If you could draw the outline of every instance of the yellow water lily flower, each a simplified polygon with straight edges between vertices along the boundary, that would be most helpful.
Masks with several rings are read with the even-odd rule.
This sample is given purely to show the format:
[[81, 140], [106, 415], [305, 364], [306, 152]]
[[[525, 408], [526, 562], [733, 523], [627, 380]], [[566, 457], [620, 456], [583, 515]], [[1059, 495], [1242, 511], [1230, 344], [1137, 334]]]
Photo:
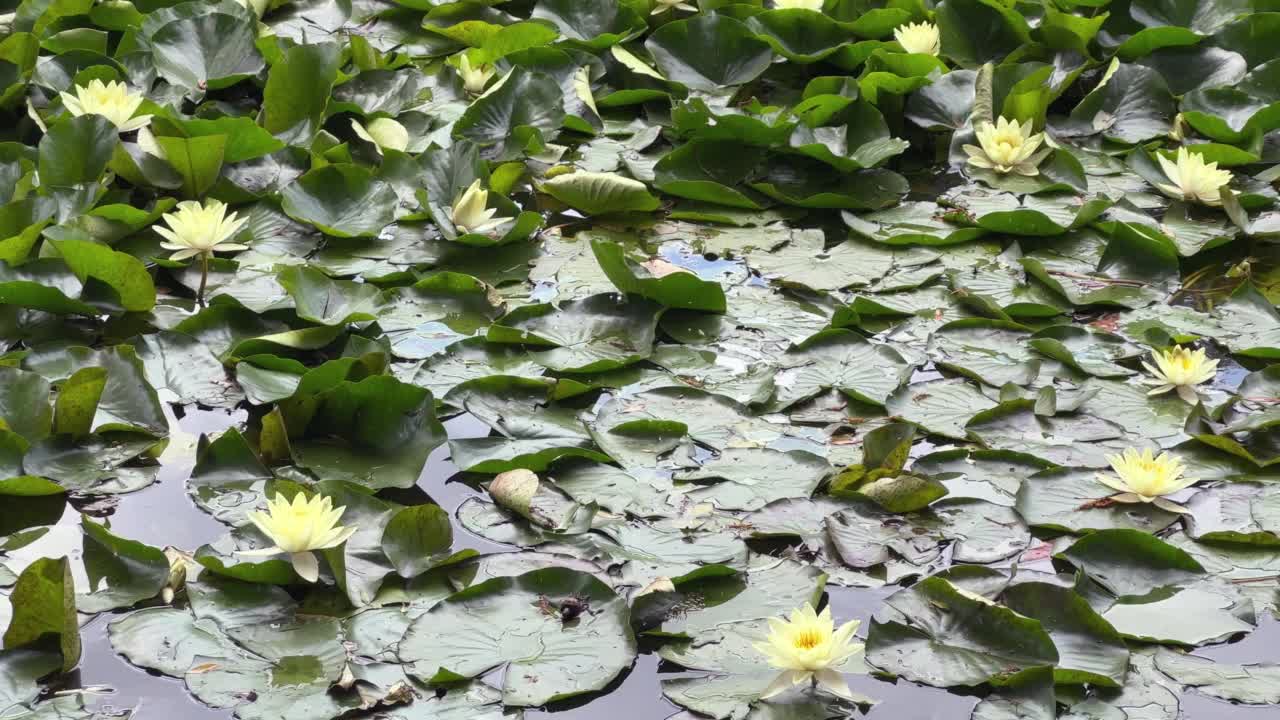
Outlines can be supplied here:
[[1169, 512], [1188, 513], [1187, 508], [1163, 497], [1180, 491], [1195, 483], [1198, 479], [1182, 477], [1185, 467], [1181, 460], [1167, 452], [1155, 457], [1149, 448], [1140, 452], [1130, 447], [1119, 455], [1111, 455], [1106, 457], [1117, 475], [1099, 473], [1096, 477], [1099, 482], [1120, 492], [1110, 498], [1115, 501], [1125, 503], [1150, 503]]
[[358, 530], [353, 526], [341, 526], [336, 524], [345, 511], [345, 507], [333, 507], [331, 498], [317, 495], [307, 499], [303, 492], [295, 495], [292, 504], [281, 494], [277, 493], [274, 499], [268, 501], [268, 513], [256, 511], [248, 513], [249, 520], [276, 545], [264, 549], [240, 552], [241, 555], [271, 555], [287, 553], [296, 572], [307, 582], [315, 582], [319, 576], [318, 559], [313, 552], [340, 546]]
[[650, 15], [657, 15], [673, 9], [680, 9], [693, 12], [697, 12], [697, 8], [689, 3], [682, 0], [655, 0], [653, 9]]
[[248, 218], [240, 218], [233, 212], [228, 215], [226, 205], [216, 200], [208, 200], [204, 204], [194, 201], [185, 201], [177, 204], [176, 211], [164, 214], [162, 219], [169, 227], [152, 226], [154, 230], [168, 241], [160, 243], [162, 248], [175, 251], [169, 259], [179, 261], [199, 255], [207, 258], [217, 251], [236, 251], [248, 249], [246, 245], [229, 242], [247, 222]]
[[189, 569], [197, 569], [201, 568], [191, 555], [175, 547], [169, 546], [164, 548], [163, 552], [170, 565], [169, 574], [164, 587], [161, 592], [161, 599], [166, 604], [171, 604], [176, 594], [184, 588], [188, 579]]
[[825, 0], [774, 0], [774, 6], [778, 9], [805, 9], [817, 11], [822, 11]]
[[996, 124], [984, 121], [976, 129], [976, 135], [981, 147], [964, 144], [963, 149], [969, 156], [968, 163], [976, 167], [990, 169], [1001, 174], [1014, 173], [1026, 176], [1038, 175], [1037, 165], [1052, 150], [1048, 148], [1037, 154], [1037, 150], [1044, 139], [1043, 133], [1033, 133], [1032, 123], [1021, 124], [1017, 121], [999, 117]]
[[1157, 152], [1157, 159], [1171, 183], [1158, 183], [1156, 187], [1170, 197], [1190, 202], [1197, 202], [1211, 206], [1221, 205], [1221, 189], [1232, 181], [1232, 172], [1218, 168], [1217, 162], [1206, 163], [1202, 154], [1189, 152], [1187, 148], [1183, 147], [1178, 150], [1175, 161], [1171, 161]]
[[940, 34], [937, 25], [926, 22], [904, 24], [894, 30], [894, 37], [907, 53], [937, 55], [940, 51]]
[[1219, 360], [1207, 360], [1204, 349], [1190, 350], [1176, 345], [1172, 350], [1153, 352], [1154, 366], [1144, 361], [1142, 366], [1154, 377], [1145, 381], [1149, 384], [1157, 386], [1147, 394], [1156, 395], [1175, 390], [1180, 397], [1187, 402], [1194, 404], [1198, 402], [1196, 386], [1209, 381], [1215, 376]]
[[139, 129], [149, 124], [151, 120], [151, 115], [134, 116], [144, 99], [143, 95], [129, 92], [127, 87], [123, 82], [113, 81], [105, 84], [99, 79], [94, 79], [86, 86], [76, 86], [74, 95], [67, 92], [59, 93], [64, 106], [73, 116], [90, 115], [99, 115], [106, 118], [114, 124], [121, 133]]
[[476, 179], [452, 205], [451, 219], [457, 231], [462, 234], [478, 233], [483, 234], [492, 232], [511, 219], [504, 217], [495, 217], [496, 209], [487, 207], [489, 192], [480, 188], [480, 180]]
[[861, 651], [863, 646], [851, 641], [861, 622], [856, 620], [848, 622], [836, 630], [828, 607], [819, 615], [809, 602], [802, 607], [793, 611], [788, 622], [774, 617], [769, 619], [770, 633], [766, 641], [755, 643], [754, 647], [767, 657], [769, 664], [783, 671], [761, 695], [761, 700], [773, 697], [796, 685], [811, 681], [817, 686], [843, 698], [851, 698], [852, 694], [843, 676], [837, 668], [852, 656]]
[[175, 262], [198, 256], [201, 260], [201, 277], [196, 300], [202, 307], [208, 278], [209, 261], [216, 251], [238, 251], [247, 249], [246, 245], [229, 242], [247, 222], [248, 218], [237, 219], [236, 213], [226, 214], [226, 205], [216, 200], [209, 200], [204, 203], [189, 201], [178, 203], [176, 211], [164, 214], [162, 219], [169, 227], [152, 226], [154, 231], [168, 241], [160, 243], [162, 248], [175, 251], [169, 258]]
[[380, 117], [373, 120], [366, 126], [353, 119], [351, 122], [353, 130], [357, 135], [368, 142], [372, 143], [380, 150], [387, 149], [405, 152], [409, 142], [409, 135], [407, 130], [402, 124], [391, 118]]
[[472, 65], [467, 54], [463, 53], [459, 56], [458, 72], [464, 86], [465, 91], [473, 95], [478, 95], [484, 92], [486, 86], [497, 72], [492, 66], [485, 64]]

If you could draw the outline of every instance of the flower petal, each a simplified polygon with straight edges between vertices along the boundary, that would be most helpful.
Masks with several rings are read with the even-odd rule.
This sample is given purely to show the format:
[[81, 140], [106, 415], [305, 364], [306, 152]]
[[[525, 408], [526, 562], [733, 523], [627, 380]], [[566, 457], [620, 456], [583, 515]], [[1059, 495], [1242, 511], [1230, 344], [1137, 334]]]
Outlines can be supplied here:
[[1192, 512], [1185, 506], [1161, 497], [1153, 499], [1152, 504], [1160, 509], [1177, 514], [1189, 514]]
[[290, 557], [295, 572], [305, 581], [309, 583], [315, 583], [319, 578], [319, 566], [317, 557], [314, 552], [305, 552], [293, 553]]
[[840, 698], [852, 700], [854, 697], [843, 675], [837, 671], [828, 669], [819, 671], [814, 674], [818, 687]]
[[1176, 391], [1181, 399], [1190, 404], [1195, 405], [1199, 403], [1200, 399], [1196, 391], [1192, 386], [1186, 385], [1180, 385], [1176, 387]]
[[809, 679], [811, 673], [800, 671], [793, 671], [789, 670], [780, 673], [760, 695], [760, 700], [765, 700], [776, 696]]

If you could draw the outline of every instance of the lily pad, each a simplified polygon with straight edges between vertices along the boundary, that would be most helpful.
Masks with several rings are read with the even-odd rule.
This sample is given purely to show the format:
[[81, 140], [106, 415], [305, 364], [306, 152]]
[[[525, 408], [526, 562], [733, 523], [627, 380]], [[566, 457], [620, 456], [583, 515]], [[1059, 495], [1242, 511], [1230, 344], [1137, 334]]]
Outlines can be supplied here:
[[1060, 657], [1052, 639], [1039, 622], [965, 592], [944, 578], [932, 577], [894, 595], [886, 601], [894, 619], [873, 622], [868, 635], [867, 660], [872, 665], [916, 681], [943, 687], [974, 685], [1005, 678], [1009, 675], [1033, 667], [1056, 664]]
[[[448, 683], [472, 677], [499, 666], [507, 667], [501, 693], [505, 705], [533, 706], [603, 688], [635, 659], [636, 649], [625, 602], [594, 577], [569, 570], [550, 568], [511, 578], [497, 578], [473, 586], [443, 601], [410, 625], [399, 645], [399, 658], [410, 665], [410, 673], [430, 683]], [[584, 598], [589, 608], [574, 619], [563, 619], [561, 606], [572, 597]]]

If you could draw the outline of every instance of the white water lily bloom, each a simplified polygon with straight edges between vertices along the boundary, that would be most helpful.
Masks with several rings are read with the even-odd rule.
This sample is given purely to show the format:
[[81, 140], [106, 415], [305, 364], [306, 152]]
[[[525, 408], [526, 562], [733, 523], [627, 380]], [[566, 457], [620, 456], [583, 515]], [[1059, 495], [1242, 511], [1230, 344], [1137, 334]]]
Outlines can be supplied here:
[[1041, 153], [1036, 152], [1044, 138], [1043, 133], [1032, 133], [1032, 123], [1021, 124], [1017, 121], [999, 117], [996, 124], [984, 121], [976, 129], [976, 135], [981, 147], [964, 144], [963, 149], [969, 156], [968, 163], [977, 167], [989, 169], [1002, 174], [1013, 172], [1025, 176], [1033, 176], [1038, 174], [1037, 164], [1051, 151], [1047, 148]]
[[822, 11], [825, 0], [774, 0], [775, 9], [805, 9], [817, 11]]
[[373, 120], [366, 126], [353, 119], [351, 123], [354, 131], [358, 136], [378, 147], [379, 151], [386, 149], [401, 151], [405, 151], [408, 145], [409, 139], [408, 131], [402, 124], [391, 118], [380, 117]]
[[894, 37], [907, 53], [938, 55], [940, 51], [940, 34], [937, 25], [926, 22], [904, 24], [894, 30]]
[[459, 56], [458, 73], [463, 82], [465, 91], [473, 95], [478, 95], [485, 91], [485, 87], [494, 76], [496, 72], [494, 68], [486, 64], [472, 65], [467, 55], [464, 53]]
[[99, 79], [94, 79], [86, 86], [75, 86], [75, 95], [63, 91], [60, 96], [66, 109], [74, 116], [89, 115], [99, 115], [111, 121], [121, 133], [139, 129], [149, 124], [151, 120], [151, 115], [134, 116], [144, 99], [143, 95], [129, 92], [127, 87], [123, 82], [113, 81], [105, 84]]
[[236, 251], [248, 249], [246, 245], [229, 242], [247, 222], [248, 218], [237, 219], [237, 215], [233, 212], [228, 215], [226, 205], [216, 200], [208, 200], [204, 204], [194, 201], [185, 201], [178, 204], [175, 212], [167, 213], [161, 218], [169, 227], [152, 226], [154, 230], [168, 241], [160, 243], [162, 248], [175, 251], [169, 259], [179, 261], [199, 255], [208, 257], [217, 251]]
[[1140, 452], [1130, 447], [1119, 455], [1111, 455], [1106, 457], [1117, 475], [1098, 473], [1097, 481], [1120, 492], [1110, 498], [1115, 501], [1126, 503], [1150, 503], [1169, 512], [1182, 513], [1189, 512], [1186, 508], [1163, 497], [1180, 491], [1195, 483], [1198, 479], [1181, 477], [1186, 468], [1180, 460], [1166, 452], [1154, 457], [1150, 448]]
[[167, 213], [162, 218], [169, 228], [153, 226], [154, 230], [168, 241], [160, 243], [163, 248], [175, 251], [170, 259], [179, 261], [199, 255], [210, 256], [217, 251], [238, 251], [247, 249], [247, 245], [227, 241], [234, 237], [249, 219], [239, 217], [233, 212], [228, 215], [226, 205], [216, 200], [209, 200], [204, 203], [193, 201], [185, 201], [178, 204], [175, 212]]
[[480, 188], [480, 180], [476, 179], [452, 205], [451, 220], [458, 232], [464, 234], [475, 233], [484, 234], [492, 232], [510, 219], [505, 217], [494, 217], [498, 210], [487, 207], [489, 192]]
[[653, 9], [651, 15], [657, 15], [673, 9], [679, 9], [696, 12], [697, 8], [689, 3], [682, 0], [655, 0]]
[[1191, 153], [1184, 147], [1178, 150], [1175, 161], [1171, 161], [1157, 152], [1158, 161], [1171, 183], [1157, 183], [1157, 188], [1172, 198], [1214, 206], [1221, 205], [1221, 189], [1232, 180], [1232, 172], [1219, 169], [1217, 162], [1206, 163], [1201, 153]]
[[331, 498], [317, 495], [308, 499], [302, 492], [295, 495], [292, 504], [278, 492], [273, 500], [268, 500], [268, 513], [256, 511], [248, 513], [249, 520], [276, 545], [264, 549], [240, 552], [241, 555], [271, 555], [288, 552], [295, 571], [307, 582], [315, 582], [319, 576], [319, 564], [314, 552], [340, 546], [358, 530], [353, 526], [344, 527], [337, 524], [345, 511], [345, 507], [333, 507]]
[[1178, 346], [1166, 351], [1153, 352], [1154, 366], [1144, 361], [1142, 366], [1155, 377], [1145, 382], [1156, 386], [1148, 395], [1156, 395], [1175, 390], [1182, 399], [1189, 403], [1195, 404], [1198, 400], [1196, 386], [1209, 381], [1215, 377], [1218, 361], [1206, 359], [1205, 349], [1191, 350]]
[[792, 687], [809, 681], [839, 697], [848, 698], [852, 696], [846, 681], [837, 668], [853, 655], [861, 651], [863, 646], [851, 641], [860, 623], [855, 619], [835, 629], [829, 607], [818, 615], [811, 604], [807, 603], [804, 607], [792, 611], [789, 621], [773, 618], [769, 619], [770, 633], [766, 641], [755, 643], [753, 647], [766, 656], [770, 665], [783, 671], [763, 693], [760, 699], [766, 699], [781, 693]]

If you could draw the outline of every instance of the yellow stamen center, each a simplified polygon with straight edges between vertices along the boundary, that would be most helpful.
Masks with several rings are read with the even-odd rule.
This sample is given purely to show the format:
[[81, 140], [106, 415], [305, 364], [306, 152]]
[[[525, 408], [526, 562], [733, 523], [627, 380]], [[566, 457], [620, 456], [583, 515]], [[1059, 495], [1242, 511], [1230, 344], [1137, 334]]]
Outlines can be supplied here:
[[819, 645], [822, 639], [816, 630], [806, 629], [797, 635], [794, 639], [794, 645], [798, 648], [806, 650], [810, 650]]

